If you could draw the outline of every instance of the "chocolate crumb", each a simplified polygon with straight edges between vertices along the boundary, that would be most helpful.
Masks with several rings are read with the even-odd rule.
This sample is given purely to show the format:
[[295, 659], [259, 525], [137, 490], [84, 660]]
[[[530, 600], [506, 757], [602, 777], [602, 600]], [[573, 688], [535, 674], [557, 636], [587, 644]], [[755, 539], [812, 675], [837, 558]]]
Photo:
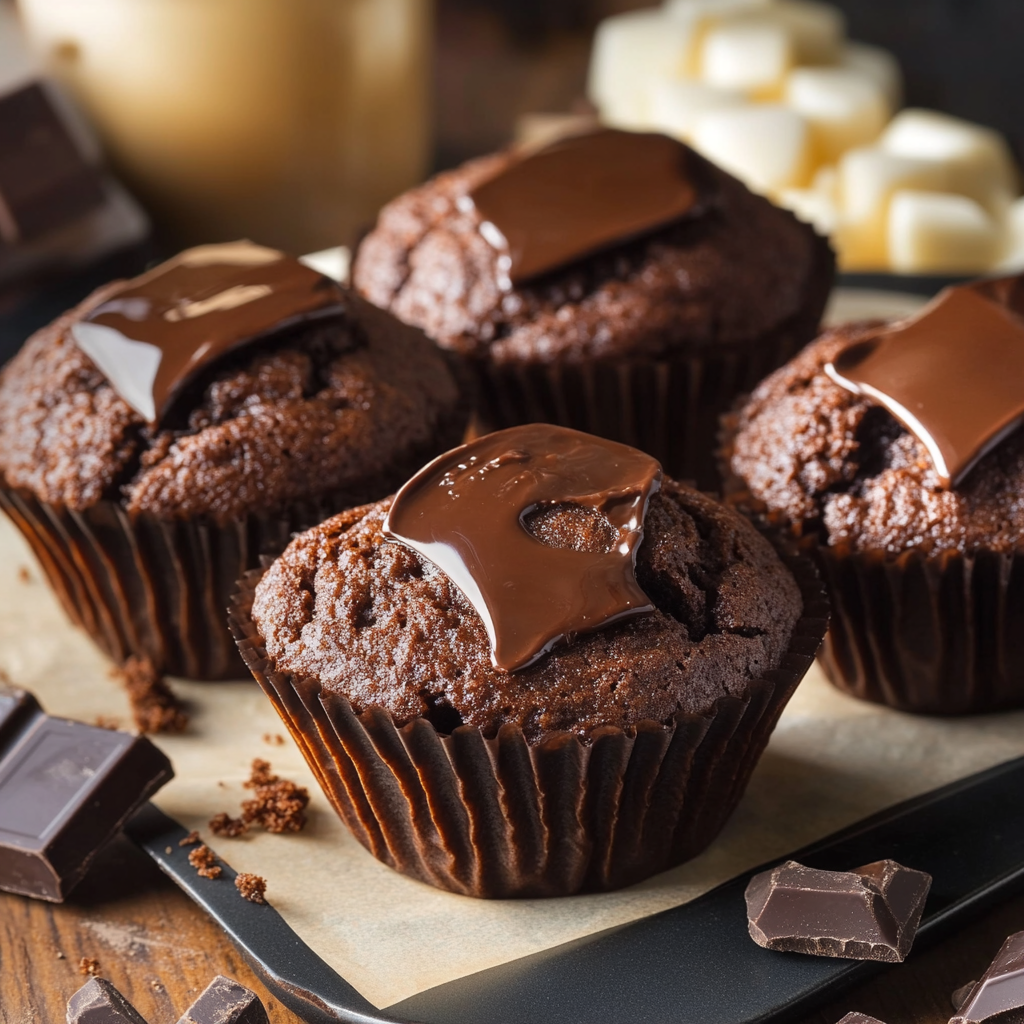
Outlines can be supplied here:
[[56, 959], [61, 960], [65, 959], [65, 956], [61, 951], [57, 950], [56, 953]]
[[142, 734], [151, 734], [165, 732], [182, 732], [188, 725], [189, 717], [182, 704], [173, 693], [163, 677], [155, 668], [150, 659], [132, 656], [127, 659], [122, 667], [116, 671], [127, 691], [136, 725]]
[[236, 875], [235, 885], [242, 897], [254, 903], [265, 904], [266, 880], [260, 876], [250, 873], [243, 872]]
[[204, 843], [191, 850], [188, 856], [189, 863], [196, 869], [199, 876], [210, 879], [217, 879], [222, 873], [222, 867], [216, 863], [216, 856]]
[[83, 975], [95, 977], [101, 975], [100, 963], [98, 959], [87, 957], [81, 957], [79, 964], [79, 973]]
[[32, 577], [28, 568], [23, 565], [19, 565], [17, 572], [17, 578], [20, 583], [24, 584], [28, 584], [32, 582]]
[[170, 846], [166, 846], [165, 849], [165, 854], [169, 855], [173, 852], [173, 848]]
[[209, 827], [215, 835], [236, 838], [248, 832], [248, 825], [241, 818], [231, 818], [226, 812], [220, 812], [208, 821]]
[[200, 842], [200, 836], [197, 831], [193, 830], [178, 842], [179, 847], [194, 845]]
[[117, 731], [120, 727], [120, 722], [117, 718], [99, 715], [95, 718], [94, 723], [97, 727], [113, 731]]
[[279, 734], [272, 734], [268, 733], [263, 735], [263, 741], [269, 745], [276, 746], [280, 746], [284, 745], [285, 741], [284, 737]]
[[267, 831], [272, 833], [299, 832], [307, 821], [304, 811], [309, 802], [308, 790], [288, 780], [281, 779], [271, 771], [271, 765], [266, 761], [258, 758], [253, 761], [251, 778], [243, 785], [255, 792], [254, 798], [242, 803], [242, 820], [247, 824], [257, 823]]

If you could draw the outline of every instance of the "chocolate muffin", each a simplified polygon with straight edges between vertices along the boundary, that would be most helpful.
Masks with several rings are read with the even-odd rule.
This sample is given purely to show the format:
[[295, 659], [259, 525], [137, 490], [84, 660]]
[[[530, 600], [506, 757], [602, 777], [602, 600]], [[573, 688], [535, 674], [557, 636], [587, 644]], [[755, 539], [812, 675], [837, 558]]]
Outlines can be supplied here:
[[355, 287], [372, 302], [422, 329], [442, 347], [463, 357], [478, 378], [479, 412], [484, 427], [495, 428], [533, 421], [555, 422], [634, 445], [658, 457], [667, 472], [711, 488], [719, 484], [713, 456], [719, 417], [735, 400], [814, 337], [833, 279], [834, 259], [825, 239], [680, 143], [662, 136], [602, 130], [530, 152], [508, 151], [485, 157], [439, 175], [388, 204], [359, 248], [352, 273]]
[[[1024, 400], [1024, 278], [1017, 277], [947, 290], [919, 315], [899, 324], [879, 321], [848, 324], [829, 331], [760, 385], [727, 429], [731, 500], [789, 526], [818, 557], [830, 594], [834, 615], [822, 654], [831, 681], [848, 693], [905, 710], [941, 715], [1024, 706], [1024, 560], [1024, 433], [1017, 427]], [[847, 362], [857, 375], [871, 369], [874, 384], [857, 390], [842, 376]]]
[[149, 658], [160, 671], [196, 678], [238, 677], [246, 671], [226, 628], [226, 609], [235, 581], [263, 555], [280, 552], [292, 533], [340, 509], [389, 494], [417, 465], [460, 440], [469, 411], [444, 356], [421, 334], [294, 260], [248, 242], [190, 250], [133, 281], [112, 283], [30, 339], [0, 375], [0, 503], [29, 540], [70, 616], [118, 663], [133, 655]]
[[[812, 659], [826, 625], [820, 587], [808, 560], [783, 560], [747, 520], [709, 497], [660, 475], [656, 462], [630, 448], [557, 427], [534, 425], [491, 434], [436, 460], [392, 498], [343, 513], [296, 537], [262, 577], [256, 572], [244, 583], [232, 617], [243, 654], [283, 717], [340, 816], [373, 855], [410, 876], [463, 894], [492, 897], [555, 895], [623, 886], [692, 857], [712, 840], [733, 810], [787, 700]], [[632, 470], [602, 483], [594, 466], [623, 466], [639, 457], [655, 468], [646, 491]]]

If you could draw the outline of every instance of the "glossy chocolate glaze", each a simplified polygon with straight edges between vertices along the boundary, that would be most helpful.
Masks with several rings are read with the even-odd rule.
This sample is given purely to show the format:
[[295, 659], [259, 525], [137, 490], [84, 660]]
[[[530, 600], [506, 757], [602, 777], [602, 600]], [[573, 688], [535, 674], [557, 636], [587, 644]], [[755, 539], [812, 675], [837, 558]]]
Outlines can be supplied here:
[[[635, 560], [650, 496], [660, 488], [661, 468], [657, 461], [634, 448], [554, 425], [532, 424], [492, 433], [439, 457], [414, 476], [397, 494], [384, 526], [385, 537], [402, 542], [437, 565], [461, 590], [484, 622], [495, 667], [510, 671], [526, 667], [560, 641], [626, 617], [652, 611], [654, 606], [635, 580]], [[579, 505], [605, 516], [615, 536], [607, 551], [582, 551], [548, 546], [526, 529], [525, 518], [535, 510], [562, 505]]]
[[842, 387], [877, 401], [922, 442], [929, 454], [941, 485], [948, 489], [960, 483], [979, 459], [1022, 423], [1024, 407], [1024, 322], [1002, 302], [993, 301], [972, 287], [947, 288], [918, 315], [874, 337], [848, 345], [825, 366], [825, 372]]
[[227, 352], [277, 331], [311, 319], [341, 314], [341, 291], [334, 282], [281, 252], [243, 241], [192, 248], [125, 284], [69, 329], [77, 345], [91, 358], [121, 397], [150, 423], [157, 425], [179, 391], [197, 372]]
[[643, 235], [697, 211], [699, 194], [690, 174], [689, 151], [681, 143], [662, 135], [606, 129], [558, 141], [512, 162], [468, 193], [482, 220], [480, 232], [502, 255], [500, 268], [509, 287], [611, 246]]

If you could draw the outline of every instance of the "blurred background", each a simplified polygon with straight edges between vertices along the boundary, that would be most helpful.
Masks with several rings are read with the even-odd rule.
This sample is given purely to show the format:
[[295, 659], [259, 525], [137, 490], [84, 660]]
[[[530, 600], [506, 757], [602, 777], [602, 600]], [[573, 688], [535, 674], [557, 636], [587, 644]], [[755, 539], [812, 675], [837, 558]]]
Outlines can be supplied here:
[[[299, 253], [355, 242], [372, 223], [379, 205], [432, 173], [531, 133], [540, 115], [594, 115], [587, 82], [595, 31], [604, 20], [653, 5], [624, 0], [0, 0], [0, 361], [30, 330], [101, 282], [189, 244], [246, 236]], [[995, 267], [1024, 237], [1024, 209], [1017, 170], [1024, 155], [1024, 68], [1018, 52], [1024, 33], [1024, 4], [1017, 0], [832, 0], [845, 18], [845, 39], [885, 48], [898, 60], [904, 105], [941, 111], [1002, 132], [1010, 148], [951, 132], [928, 135], [927, 145], [962, 147], [945, 203], [938, 212], [908, 208], [915, 241], [908, 266], [926, 250], [936, 267], [976, 247], [975, 271]], [[92, 169], [94, 208], [73, 224], [29, 232], [18, 226], [17, 194], [29, 191], [32, 210], [57, 210], [71, 172], [50, 179], [33, 165], [64, 150], [39, 144], [39, 125], [26, 120], [26, 85], [41, 82], [83, 164], [75, 180], [81, 207], [87, 167]], [[763, 190], [830, 235], [843, 210], [835, 163], [816, 158], [795, 177]], [[873, 225], [873, 241], [860, 258], [885, 270], [884, 227]], [[1003, 182], [992, 195], [976, 183], [991, 171]], [[918, 124], [898, 144], [923, 145]], [[928, 189], [919, 176], [902, 187]], [[709, 0], [666, 0], [681, 7]], [[719, 9], [738, 0], [713, 0]]]

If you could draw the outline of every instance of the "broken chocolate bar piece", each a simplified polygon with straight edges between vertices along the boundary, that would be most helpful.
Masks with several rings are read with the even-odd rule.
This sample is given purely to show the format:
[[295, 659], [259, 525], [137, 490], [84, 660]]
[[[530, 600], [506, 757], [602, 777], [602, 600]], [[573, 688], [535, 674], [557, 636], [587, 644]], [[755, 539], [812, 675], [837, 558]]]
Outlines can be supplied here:
[[107, 980], [93, 977], [68, 999], [66, 1020], [68, 1024], [147, 1024], [143, 1017], [139, 1014], [128, 1000]]
[[931, 876], [902, 866], [891, 860], [880, 860], [845, 873], [815, 869], [790, 861], [753, 877], [746, 890], [749, 934], [757, 943], [769, 949], [843, 958], [902, 962], [911, 948], [931, 882]]
[[0, 98], [0, 243], [11, 245], [31, 240], [72, 222], [104, 204], [106, 198], [100, 173], [84, 159], [45, 90], [39, 83], [31, 83]]
[[884, 1024], [876, 1018], [858, 1011], [853, 1011], [846, 1014], [837, 1024]]
[[958, 1011], [967, 1002], [977, 985], [977, 981], [972, 980], [952, 992], [951, 997], [951, 1003], [954, 1009]]
[[61, 901], [85, 873], [97, 851], [116, 834], [137, 808], [174, 775], [171, 764], [163, 753], [145, 738], [46, 715], [27, 692], [0, 687], [0, 889], [57, 902]]
[[268, 1016], [262, 1003], [257, 995], [237, 982], [219, 974], [179, 1020], [177, 1024], [268, 1024]]
[[977, 983], [959, 990], [956, 994], [961, 996], [962, 1001], [956, 1014], [950, 1019], [950, 1024], [981, 1024], [989, 1021], [1000, 1024], [1024, 1024], [1024, 930], [1010, 935], [1005, 941], [992, 962]]

